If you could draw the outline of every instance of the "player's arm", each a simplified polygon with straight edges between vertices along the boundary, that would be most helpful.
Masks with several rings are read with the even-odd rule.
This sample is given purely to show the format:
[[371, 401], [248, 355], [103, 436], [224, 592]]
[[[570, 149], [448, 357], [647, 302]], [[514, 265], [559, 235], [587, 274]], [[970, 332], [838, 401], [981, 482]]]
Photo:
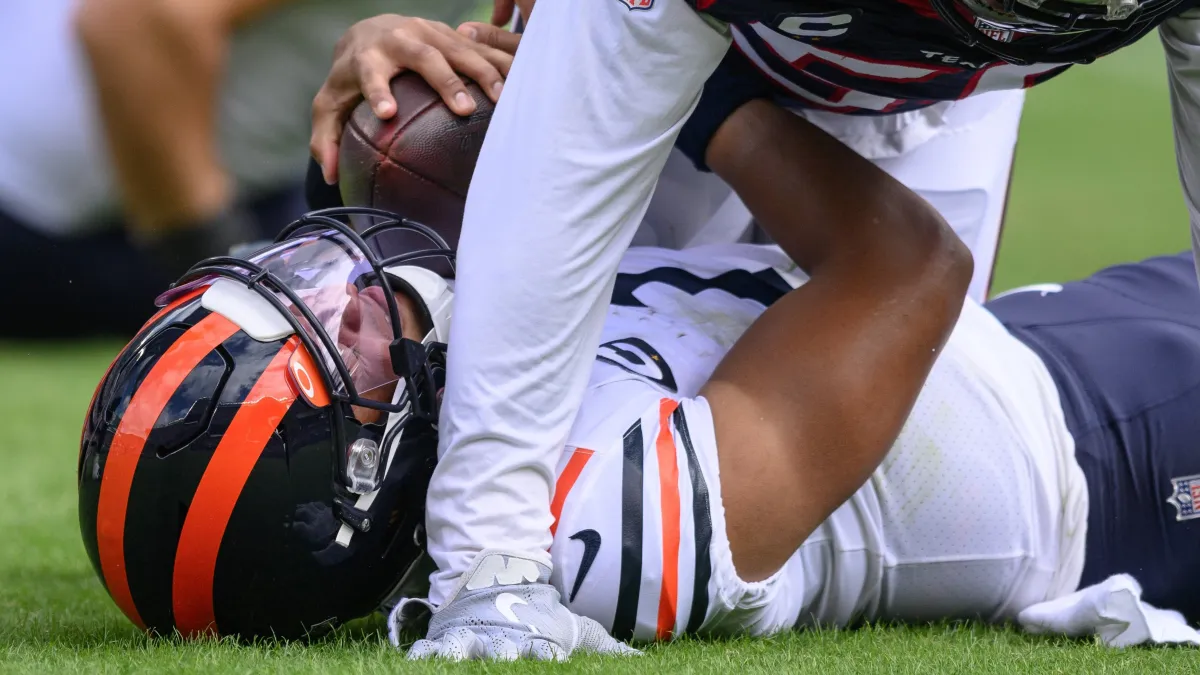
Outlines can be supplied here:
[[513, 18], [519, 8], [522, 15], [526, 16], [530, 15], [528, 9], [532, 4], [532, 0], [525, 0], [521, 3], [517, 3], [516, 0], [494, 0], [491, 21], [492, 25], [501, 26], [507, 25]]
[[[212, 238], [236, 240], [213, 242], [218, 249], [184, 251], [188, 261], [226, 252], [218, 247], [234, 243], [242, 233], [228, 231], [237, 224], [217, 222], [232, 202], [234, 187], [220, 160], [216, 134], [219, 86], [234, 28], [285, 0], [80, 0], [75, 25], [94, 79], [105, 140], [112, 157], [125, 208], [136, 237], [149, 243], [161, 243], [175, 235], [182, 235], [187, 245], [208, 243]], [[187, 237], [183, 230], [212, 227], [211, 237]]]
[[800, 118], [764, 100], [745, 104], [719, 128], [706, 154], [709, 165], [735, 188], [764, 229], [812, 278], [770, 307], [734, 346], [702, 391], [713, 411], [729, 534], [737, 570], [748, 579], [761, 579], [777, 570], [821, 521], [859, 489], [893, 444], [960, 312], [972, 272], [971, 255], [932, 206], [846, 146]]
[[1168, 63], [1168, 76], [1171, 95], [1177, 158], [1182, 187], [1190, 218], [1193, 247], [1195, 254], [1200, 257], [1200, 10], [1190, 10], [1182, 15], [1164, 22], [1159, 30]]

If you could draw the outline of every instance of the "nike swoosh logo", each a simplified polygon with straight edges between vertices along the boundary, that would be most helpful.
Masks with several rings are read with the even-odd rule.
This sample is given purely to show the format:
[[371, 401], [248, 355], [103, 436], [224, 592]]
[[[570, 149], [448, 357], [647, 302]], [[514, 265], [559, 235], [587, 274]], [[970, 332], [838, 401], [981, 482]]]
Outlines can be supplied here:
[[1049, 295], [1063, 292], [1064, 288], [1061, 284], [1048, 283], [1050, 284], [1033, 284], [1008, 290], [993, 297], [992, 300], [997, 300], [1022, 293], [1038, 292], [1041, 298]]
[[657, 350], [640, 338], [625, 338], [608, 342], [600, 345], [597, 356], [597, 360], [613, 365], [633, 374], [656, 383], [673, 392], [678, 392], [678, 386], [671, 370]]
[[581, 587], [583, 581], [587, 575], [597, 556], [601, 545], [601, 535], [593, 529], [587, 529], [576, 533], [569, 538], [573, 540], [581, 541], [585, 547], [579, 571], [577, 575], [568, 602], [574, 602], [576, 596]]
[[514, 613], [512, 606], [520, 604], [528, 604], [525, 600], [511, 593], [501, 593], [496, 598], [495, 603], [499, 612], [503, 616], [509, 621], [517, 624], [521, 623]]

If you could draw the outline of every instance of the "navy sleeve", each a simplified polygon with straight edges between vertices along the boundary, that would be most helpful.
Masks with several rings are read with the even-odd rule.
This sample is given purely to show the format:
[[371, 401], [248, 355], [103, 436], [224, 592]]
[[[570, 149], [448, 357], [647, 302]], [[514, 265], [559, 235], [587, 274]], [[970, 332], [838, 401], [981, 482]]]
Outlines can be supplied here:
[[686, 123], [675, 144], [700, 171], [710, 171], [705, 162], [705, 153], [710, 140], [725, 120], [744, 104], [755, 99], [773, 97], [773, 85], [738, 49], [731, 48], [717, 69], [706, 83], [696, 109]]

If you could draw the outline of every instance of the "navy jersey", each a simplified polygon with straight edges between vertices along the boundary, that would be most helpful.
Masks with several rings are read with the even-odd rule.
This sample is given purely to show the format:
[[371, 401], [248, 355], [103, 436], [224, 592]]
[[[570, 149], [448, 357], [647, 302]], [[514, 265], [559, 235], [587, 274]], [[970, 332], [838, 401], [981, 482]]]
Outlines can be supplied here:
[[1089, 497], [1086, 553], [1080, 586], [1099, 583], [1113, 574], [1129, 573], [1141, 583], [1145, 602], [1182, 612], [1192, 624], [1200, 620], [1200, 586], [1194, 580], [1200, 557], [1200, 414], [1200, 300], [1193, 257], [1187, 253], [1110, 267], [1080, 281], [1015, 289], [997, 298], [986, 306], [1011, 332], [1042, 358], [1058, 388], [1067, 425], [1075, 441], [1075, 455], [1087, 480]]
[[[1097, 57], [1137, 40], [1168, 17], [1148, 21], [1120, 35], [1117, 31], [1094, 31], [1074, 36], [1025, 35], [993, 30], [989, 35], [1001, 41], [1019, 40], [1026, 46], [1046, 50], [1047, 62], [1022, 66], [1006, 63], [983, 49], [967, 45], [938, 15], [929, 0], [687, 0], [698, 10], [730, 23], [735, 48], [768, 79], [775, 93], [786, 93], [788, 102], [801, 107], [852, 114], [883, 114], [923, 108], [937, 101], [958, 100], [976, 93], [1033, 86], [1063, 72], [1071, 64], [1053, 61], [1053, 52], [1071, 41], [1095, 41]], [[1197, 4], [1189, 1], [1175, 11], [1175, 15]]]

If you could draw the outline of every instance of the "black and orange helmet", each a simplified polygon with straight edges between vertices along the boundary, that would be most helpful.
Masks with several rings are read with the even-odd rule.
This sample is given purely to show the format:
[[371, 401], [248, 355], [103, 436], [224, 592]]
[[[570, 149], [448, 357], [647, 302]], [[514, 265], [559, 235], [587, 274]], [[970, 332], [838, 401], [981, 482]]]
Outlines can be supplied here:
[[[214, 258], [196, 265], [158, 301], [161, 309], [120, 353], [100, 383], [84, 423], [78, 467], [79, 515], [83, 539], [94, 568], [117, 605], [140, 628], [158, 634], [298, 637], [311, 635], [377, 610], [421, 560], [425, 495], [436, 458], [436, 426], [452, 294], [446, 281], [416, 262], [453, 260], [453, 252], [433, 230], [385, 212], [354, 208], [313, 212], [284, 229], [275, 244], [246, 259]], [[377, 238], [398, 233], [428, 241], [428, 246], [389, 257], [378, 253]], [[420, 324], [421, 340], [405, 338], [402, 314]], [[400, 312], [398, 293], [411, 298], [412, 313]]]

